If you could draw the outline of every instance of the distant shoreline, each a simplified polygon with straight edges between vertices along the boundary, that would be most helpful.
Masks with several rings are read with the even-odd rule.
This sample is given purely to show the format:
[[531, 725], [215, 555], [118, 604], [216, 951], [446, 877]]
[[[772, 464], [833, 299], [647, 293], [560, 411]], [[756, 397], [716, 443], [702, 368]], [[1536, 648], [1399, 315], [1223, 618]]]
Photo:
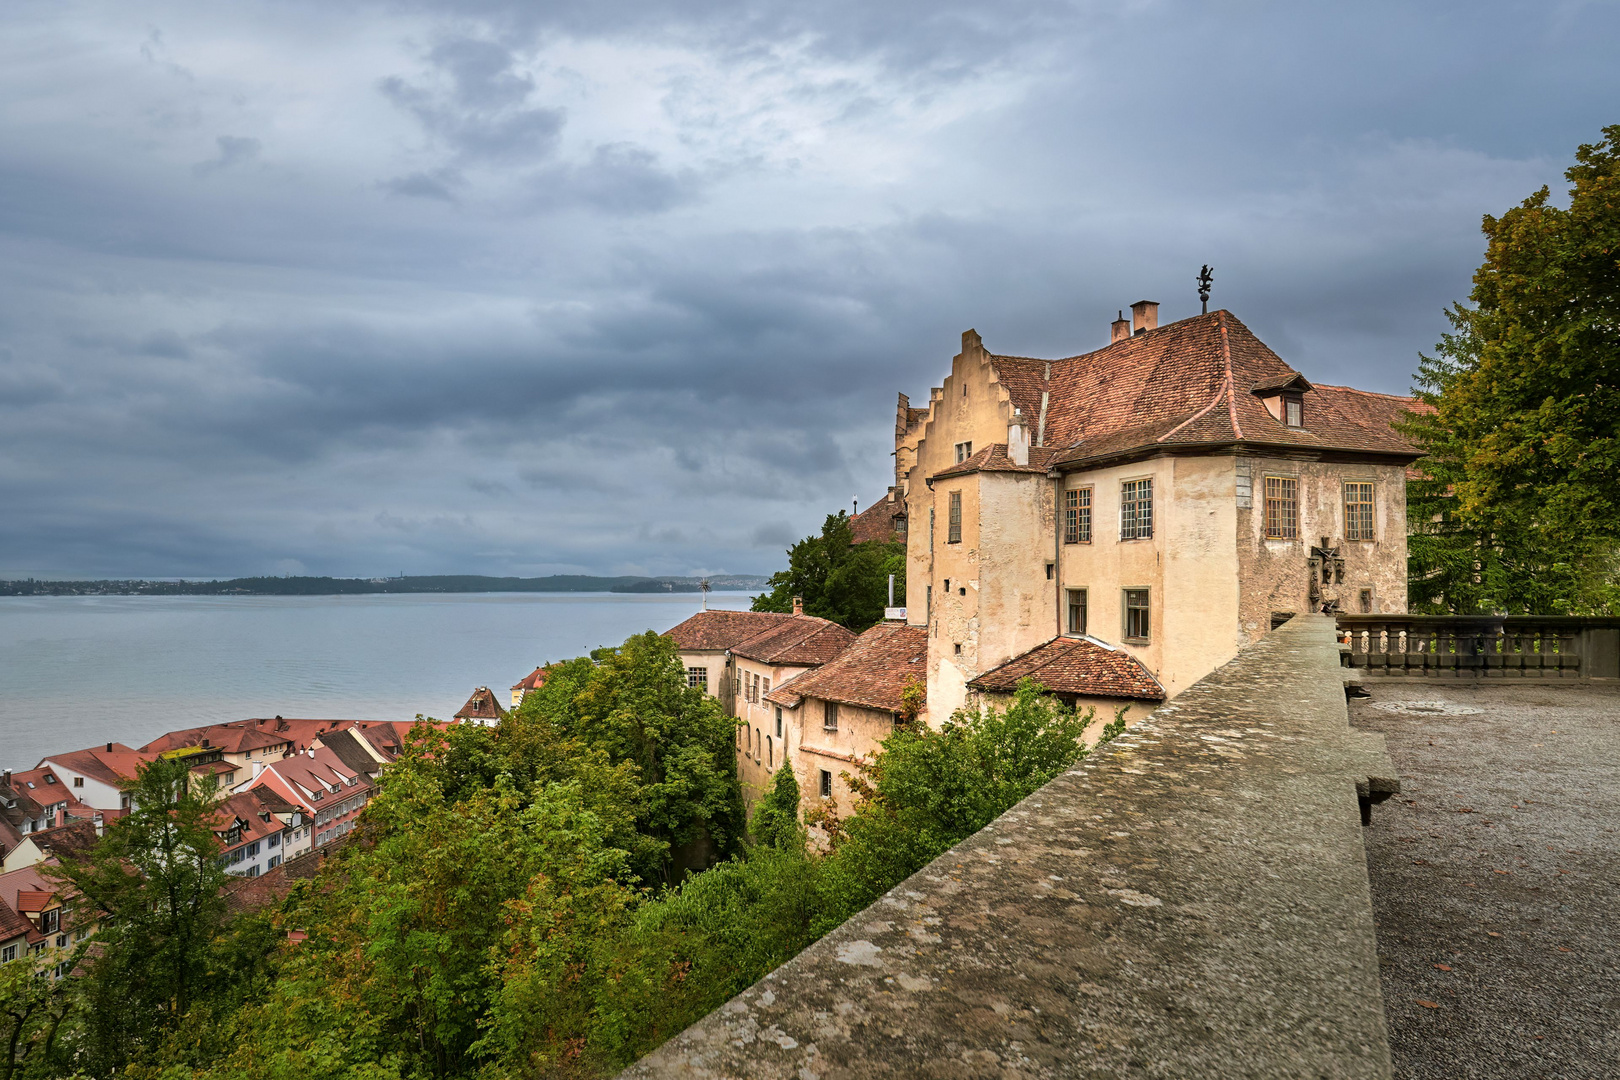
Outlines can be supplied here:
[[[255, 577], [205, 581], [114, 579], [68, 581], [0, 580], [0, 596], [85, 596], [110, 595], [191, 596], [310, 596], [418, 593], [457, 594], [510, 592], [547, 593], [603, 592], [622, 593], [700, 593], [700, 577], [665, 577], [565, 575], [531, 578], [466, 575], [426, 575], [389, 578]], [[768, 584], [767, 577], [746, 575], [716, 575], [707, 579], [715, 591], [763, 590]]]

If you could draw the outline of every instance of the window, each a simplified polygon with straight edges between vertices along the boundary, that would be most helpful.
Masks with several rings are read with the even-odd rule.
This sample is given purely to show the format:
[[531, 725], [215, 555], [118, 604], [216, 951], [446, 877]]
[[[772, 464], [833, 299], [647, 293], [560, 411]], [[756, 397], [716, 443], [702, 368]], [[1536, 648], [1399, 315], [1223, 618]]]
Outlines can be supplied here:
[[958, 463], [964, 462], [967, 458], [971, 457], [973, 452], [973, 445], [971, 441], [955, 443], [955, 461]]
[[82, 788], [84, 785], [84, 777], [73, 777], [73, 787], [78, 788]]
[[1344, 484], [1345, 521], [1345, 536], [1347, 540], [1370, 541], [1374, 539], [1373, 483], [1369, 482], [1352, 482]]
[[1125, 540], [1151, 538], [1153, 522], [1152, 499], [1152, 479], [1124, 481], [1121, 488], [1121, 514], [1120, 539]]
[[1272, 476], [1266, 476], [1264, 480], [1265, 498], [1265, 536], [1269, 539], [1296, 539], [1298, 535], [1298, 482], [1296, 478]]
[[10, 962], [16, 960], [18, 955], [18, 946], [14, 944], [0, 949], [0, 962]]
[[243, 861], [244, 855], [243, 849], [237, 848], [229, 853], [229, 857], [230, 865], [235, 865]]
[[775, 737], [779, 739], [782, 737], [783, 729], [783, 722], [782, 707], [776, 706], [774, 715], [775, 723]]
[[831, 798], [832, 794], [832, 776], [830, 772], [826, 770], [819, 770], [819, 789], [821, 798]]
[[929, 530], [928, 537], [931, 550], [935, 542], [935, 509], [931, 507], [929, 510], [928, 526]]
[[1064, 493], [1064, 541], [1071, 544], [1091, 542], [1091, 517], [1092, 489], [1088, 487], [1067, 489]]
[[931, 615], [931, 609], [932, 587], [930, 584], [925, 587], [925, 611], [924, 609], [925, 622]]
[[278, 854], [270, 858], [267, 863], [267, 869], [273, 869], [281, 864], [283, 860], [282, 856]]
[[255, 841], [247, 845], [245, 854], [249, 857], [256, 857], [260, 852], [261, 846], [259, 841]]
[[823, 731], [836, 732], [838, 728], [838, 706], [836, 702], [830, 701], [824, 701]]
[[706, 692], [708, 688], [708, 671], [706, 667], [687, 667], [686, 672], [686, 680], [688, 688], [698, 688]]
[[1284, 415], [1286, 427], [1303, 427], [1303, 404], [1301, 398], [1287, 396], [1284, 400]]
[[954, 491], [949, 494], [948, 543], [960, 543], [962, 538], [962, 500], [960, 491]]
[[1149, 589], [1129, 589], [1124, 591], [1125, 620], [1124, 635], [1127, 640], [1142, 642], [1149, 640], [1150, 630]]
[[771, 683], [769, 678], [765, 678], [763, 681], [763, 696], [768, 696], [771, 689]]
[[280, 833], [276, 833], [267, 838], [265, 846], [269, 849], [273, 849], [279, 847], [281, 842], [281, 837]]
[[754, 758], [757, 764], [760, 760], [762, 755], [761, 753], [762, 733], [758, 728], [754, 728]]
[[1075, 635], [1082, 635], [1087, 633], [1087, 591], [1083, 589], [1072, 589], [1067, 591], [1067, 633]]
[[59, 929], [61, 912], [59, 908], [41, 912], [39, 929], [41, 933], [48, 934], [54, 933]]
[[772, 737], [767, 736], [765, 740], [766, 748], [766, 764], [768, 768], [774, 768], [774, 750]]

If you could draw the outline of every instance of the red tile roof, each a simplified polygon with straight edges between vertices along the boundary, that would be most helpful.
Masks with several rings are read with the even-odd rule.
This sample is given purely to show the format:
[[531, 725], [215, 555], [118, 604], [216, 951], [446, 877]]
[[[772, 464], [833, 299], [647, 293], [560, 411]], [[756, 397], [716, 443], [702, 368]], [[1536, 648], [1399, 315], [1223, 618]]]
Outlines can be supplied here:
[[782, 613], [720, 610], [701, 611], [666, 632], [665, 636], [673, 639], [678, 649], [694, 651], [722, 651], [727, 650], [794, 616]]
[[848, 646], [856, 637], [853, 632], [826, 619], [804, 615], [795, 615], [768, 626], [758, 634], [744, 640], [730, 649], [734, 655], [771, 665], [792, 666], [813, 666], [826, 663]]
[[475, 720], [498, 721], [506, 717], [506, 710], [499, 704], [490, 688], [481, 686], [476, 688], [466, 703], [453, 717], [458, 720]]
[[851, 519], [852, 543], [897, 541], [900, 537], [900, 523], [904, 520], [906, 512], [904, 503], [896, 497], [895, 489], [891, 487], [883, 496]]
[[121, 787], [133, 782], [139, 766], [152, 760], [157, 755], [144, 753], [120, 743], [113, 743], [111, 751], [99, 746], [63, 754], [48, 755], [41, 763], [53, 763], [62, 769], [78, 772], [116, 787]]
[[932, 479], [942, 479], [979, 472], [1003, 472], [1045, 474], [1060, 451], [1047, 447], [1034, 447], [1029, 450], [1029, 463], [1023, 466], [1015, 462], [1008, 456], [1006, 443], [997, 443], [982, 448], [964, 461], [935, 473]]
[[549, 675], [549, 670], [547, 666], [543, 665], [537, 668], [517, 684], [513, 685], [510, 689], [514, 691], [529, 691], [542, 687]]
[[23, 914], [36, 913], [46, 910], [57, 905], [55, 901], [55, 893], [51, 891], [33, 890], [20, 890], [17, 895], [16, 911]]
[[239, 754], [273, 747], [291, 741], [286, 734], [277, 734], [263, 730], [253, 721], [234, 721], [169, 732], [141, 747], [142, 752], [161, 752], [183, 748], [202, 747], [206, 743], [208, 749], [219, 749], [226, 753]]
[[766, 696], [767, 701], [795, 708], [807, 697], [894, 712], [902, 710], [901, 694], [909, 683], [927, 684], [927, 628], [885, 621], [865, 631], [836, 657], [821, 666], [787, 681]]
[[[1309, 384], [1228, 311], [1221, 310], [1145, 331], [1090, 353], [1049, 361], [1022, 357], [992, 356], [996, 376], [1033, 430], [1039, 448], [1057, 450], [1052, 463], [1060, 465], [1169, 447], [1234, 444], [1352, 450], [1411, 459], [1419, 452], [1389, 425], [1416, 405], [1411, 399]], [[1297, 385], [1304, 395], [1304, 427], [1292, 428], [1270, 414], [1254, 391]], [[1044, 424], [1040, 423], [1042, 394], [1048, 395]], [[963, 467], [955, 466], [937, 475], [959, 474]], [[993, 454], [984, 461], [1005, 469]]]
[[32, 922], [20, 914], [2, 897], [0, 897], [0, 942], [10, 942], [20, 937], [27, 937], [34, 930]]
[[1138, 700], [1159, 701], [1165, 698], [1164, 690], [1142, 664], [1126, 651], [1087, 638], [1057, 637], [981, 675], [967, 683], [971, 690], [1011, 693], [1022, 678], [1029, 677], [1053, 693]]

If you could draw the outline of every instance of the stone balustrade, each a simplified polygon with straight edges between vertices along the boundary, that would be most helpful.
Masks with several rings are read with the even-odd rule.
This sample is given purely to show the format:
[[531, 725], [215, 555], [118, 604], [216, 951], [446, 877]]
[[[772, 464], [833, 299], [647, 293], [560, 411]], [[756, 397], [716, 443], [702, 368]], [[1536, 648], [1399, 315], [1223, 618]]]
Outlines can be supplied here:
[[1345, 665], [1371, 674], [1401, 676], [1583, 678], [1620, 678], [1620, 619], [1565, 617], [1490, 617], [1338, 614], [1337, 621], [1341, 642], [1348, 647], [1342, 659]]
[[624, 1078], [827, 1080], [838, 1078], [1115, 1077], [1388, 1078], [1390, 1063], [1358, 806], [1398, 788], [1381, 737], [1350, 729], [1332, 619], [1297, 616], [885, 895], [878, 902], [623, 1073]]

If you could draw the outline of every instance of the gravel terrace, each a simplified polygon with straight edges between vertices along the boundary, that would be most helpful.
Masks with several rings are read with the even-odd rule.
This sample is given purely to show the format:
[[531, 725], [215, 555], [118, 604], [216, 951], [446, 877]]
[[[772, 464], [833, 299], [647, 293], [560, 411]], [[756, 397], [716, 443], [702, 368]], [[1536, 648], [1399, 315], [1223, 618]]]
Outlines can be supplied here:
[[1352, 726], [1384, 733], [1403, 786], [1402, 794], [1375, 808], [1366, 839], [1383, 990], [1396, 1078], [1527, 1078], [1613, 1080], [1620, 1075], [1620, 753], [1620, 684], [1567, 681], [1374, 678], [1366, 682], [1373, 697], [1351, 702]]

